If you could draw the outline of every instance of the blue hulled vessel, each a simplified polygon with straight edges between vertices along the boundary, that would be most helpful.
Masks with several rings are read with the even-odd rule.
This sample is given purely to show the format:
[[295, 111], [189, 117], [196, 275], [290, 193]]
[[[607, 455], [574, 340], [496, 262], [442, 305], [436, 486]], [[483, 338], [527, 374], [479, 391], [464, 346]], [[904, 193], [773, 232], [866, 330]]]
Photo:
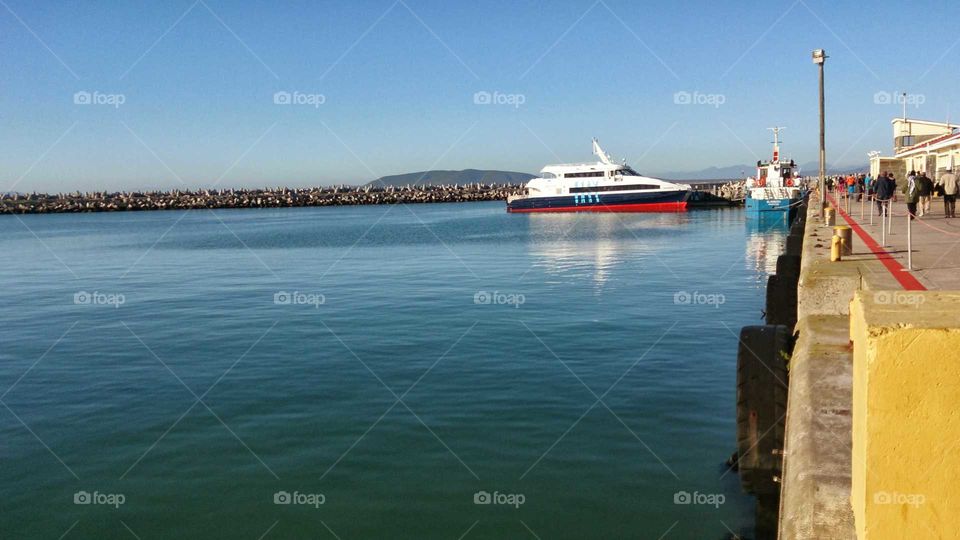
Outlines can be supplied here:
[[745, 204], [747, 215], [755, 217], [769, 212], [788, 212], [792, 206], [799, 202], [801, 195], [799, 170], [793, 160], [784, 160], [780, 159], [779, 138], [779, 133], [784, 127], [770, 128], [774, 132], [773, 151], [773, 159], [767, 162], [757, 161], [757, 176], [746, 179], [746, 191]]

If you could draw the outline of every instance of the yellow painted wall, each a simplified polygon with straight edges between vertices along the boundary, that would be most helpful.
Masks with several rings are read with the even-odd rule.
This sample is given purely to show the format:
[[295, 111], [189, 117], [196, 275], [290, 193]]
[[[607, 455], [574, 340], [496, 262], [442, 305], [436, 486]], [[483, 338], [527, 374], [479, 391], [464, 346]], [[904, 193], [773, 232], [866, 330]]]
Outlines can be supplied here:
[[859, 540], [960, 538], [960, 292], [858, 291], [851, 304], [850, 329], [854, 352], [853, 393], [852, 503]]

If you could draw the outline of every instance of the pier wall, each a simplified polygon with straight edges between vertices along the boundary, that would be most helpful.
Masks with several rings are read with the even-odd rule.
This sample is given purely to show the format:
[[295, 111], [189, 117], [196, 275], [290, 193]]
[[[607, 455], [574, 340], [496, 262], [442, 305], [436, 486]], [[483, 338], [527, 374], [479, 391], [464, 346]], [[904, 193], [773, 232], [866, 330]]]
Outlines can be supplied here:
[[960, 500], [960, 416], [960, 293], [932, 292], [902, 292], [898, 295], [866, 294], [862, 291], [857, 293], [852, 304], [850, 332], [854, 353], [852, 480], [852, 499], [858, 539], [865, 540], [912, 538], [945, 538], [960, 534], [960, 515], [955, 504]]
[[785, 540], [818, 539], [855, 539], [850, 493], [851, 473], [851, 416], [852, 358], [848, 345], [848, 306], [854, 292], [866, 286], [861, 269], [831, 267], [828, 256], [830, 236], [818, 211], [819, 203], [810, 200], [801, 245], [801, 270], [797, 290], [797, 307], [796, 341], [790, 361], [778, 538]]
[[853, 254], [836, 263], [829, 260], [831, 231], [819, 214], [820, 203], [812, 198], [807, 213], [797, 294], [796, 340], [789, 366], [789, 386], [785, 428], [778, 538], [782, 540], [843, 539], [960, 538], [960, 361], [960, 292], [905, 291], [906, 272], [891, 266], [890, 256], [876, 254], [860, 235], [854, 239]]

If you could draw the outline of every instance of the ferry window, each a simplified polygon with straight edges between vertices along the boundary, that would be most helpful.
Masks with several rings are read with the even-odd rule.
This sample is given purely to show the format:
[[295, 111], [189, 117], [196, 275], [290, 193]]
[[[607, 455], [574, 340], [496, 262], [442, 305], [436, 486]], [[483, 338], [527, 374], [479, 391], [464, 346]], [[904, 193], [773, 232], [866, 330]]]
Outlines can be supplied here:
[[640, 176], [637, 172], [632, 169], [632, 168], [627, 167], [616, 171], [616, 174], [630, 176]]
[[557, 178], [557, 175], [553, 173], [549, 172], [544, 172], [546, 173], [542, 173], [542, 178], [547, 179], [552, 179]]
[[590, 172], [568, 173], [564, 174], [564, 178], [574, 178], [597, 177], [604, 177], [604, 171], [588, 171]]
[[638, 190], [650, 190], [660, 188], [656, 185], [642, 184], [635, 184], [633, 185], [612, 185], [588, 187], [576, 187], [570, 188], [570, 193], [602, 192], [607, 191]]

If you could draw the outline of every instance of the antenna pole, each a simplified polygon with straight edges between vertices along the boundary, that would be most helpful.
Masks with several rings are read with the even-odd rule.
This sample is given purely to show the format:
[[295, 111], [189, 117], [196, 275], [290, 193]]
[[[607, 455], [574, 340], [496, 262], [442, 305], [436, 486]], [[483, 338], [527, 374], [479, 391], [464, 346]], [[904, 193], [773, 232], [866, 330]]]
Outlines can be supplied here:
[[825, 174], [826, 159], [825, 148], [825, 114], [824, 67], [825, 61], [828, 57], [823, 49], [815, 49], [812, 54], [813, 62], [818, 65], [819, 77], [819, 166], [819, 182], [820, 210], [822, 216], [826, 205]]
[[767, 129], [772, 131], [774, 135], [774, 142], [773, 140], [774, 148], [774, 152], [773, 161], [778, 163], [779, 159], [779, 132], [787, 128], [784, 127], [772, 127]]

